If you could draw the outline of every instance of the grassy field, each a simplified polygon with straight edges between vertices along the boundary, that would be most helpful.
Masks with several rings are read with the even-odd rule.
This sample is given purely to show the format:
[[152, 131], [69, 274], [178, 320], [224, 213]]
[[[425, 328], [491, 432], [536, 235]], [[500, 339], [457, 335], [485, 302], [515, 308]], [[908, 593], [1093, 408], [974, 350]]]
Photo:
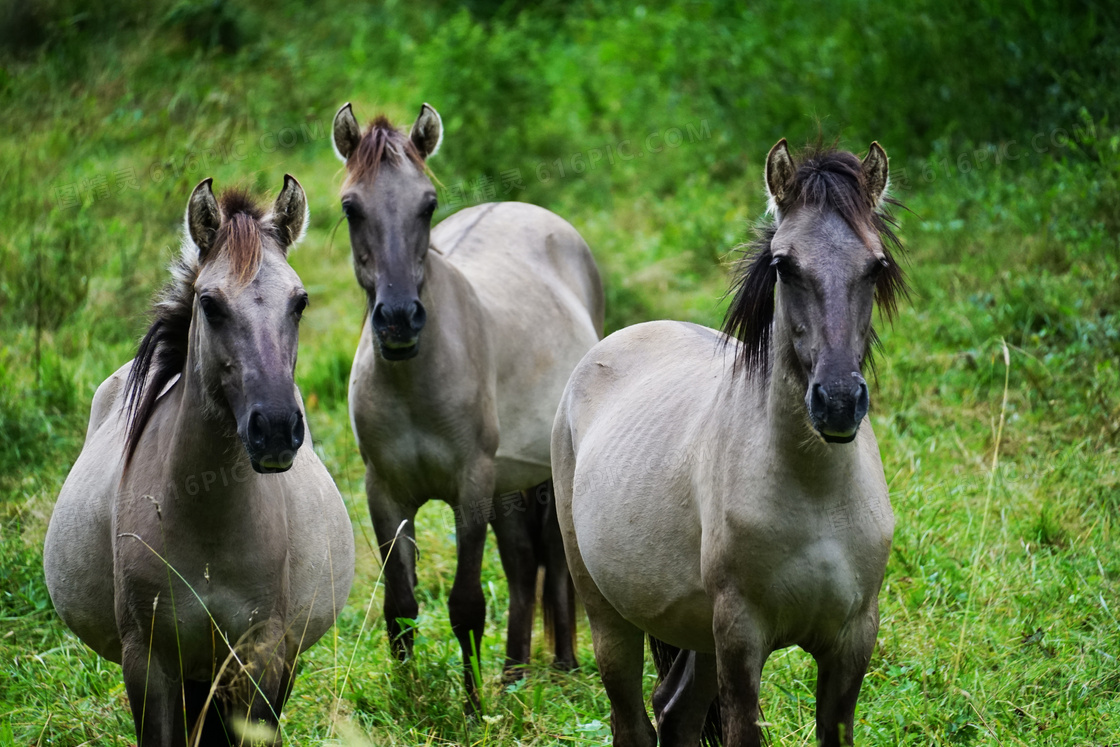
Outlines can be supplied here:
[[[286, 171], [298, 176], [310, 198], [312, 229], [292, 261], [311, 295], [297, 372], [316, 445], [350, 507], [359, 554], [354, 590], [336, 628], [307, 657], [281, 726], [290, 745], [609, 744], [608, 709], [583, 623], [579, 673], [556, 675], [539, 645], [533, 672], [511, 689], [499, 686], [507, 592], [492, 542], [484, 569], [489, 619], [484, 643], [485, 717], [464, 722], [458, 656], [444, 604], [454, 565], [453, 516], [445, 505], [421, 511], [417, 657], [404, 667], [390, 659], [380, 616], [379, 567], [362, 489], [362, 469], [346, 415], [346, 381], [364, 310], [337, 198], [342, 173], [329, 144], [331, 116], [348, 99], [363, 122], [382, 111], [404, 127], [429, 100], [448, 127], [442, 150], [431, 165], [442, 183], [439, 219], [470, 203], [517, 198], [548, 206], [580, 229], [604, 271], [609, 330], [654, 317], [719, 324], [729, 261], [765, 208], [760, 167], [768, 147], [781, 135], [802, 143], [822, 129], [859, 153], [877, 138], [890, 155], [913, 291], [892, 328], [884, 328], [870, 415], [883, 452], [898, 528], [881, 598], [883, 627], [857, 712], [857, 740], [865, 745], [1120, 745], [1120, 460], [1120, 155], [1117, 20], [1091, 6], [1001, 9], [1007, 48], [984, 48], [996, 3], [947, 12], [919, 2], [913, 19], [853, 1], [805, 15], [788, 2], [749, 11], [680, 5], [619, 10], [605, 3], [453, 7], [449, 4], [328, 5], [329, 13], [291, 4], [121, 3], [113, 15], [59, 0], [0, 8], [0, 537], [0, 745], [131, 745], [135, 740], [119, 668], [99, 659], [58, 621], [42, 581], [42, 542], [53, 501], [81, 444], [94, 388], [134, 353], [152, 293], [164, 280], [190, 189], [206, 175], [274, 197]], [[812, 745], [815, 672], [808, 655], [791, 649], [769, 659], [762, 704], [773, 744]]]

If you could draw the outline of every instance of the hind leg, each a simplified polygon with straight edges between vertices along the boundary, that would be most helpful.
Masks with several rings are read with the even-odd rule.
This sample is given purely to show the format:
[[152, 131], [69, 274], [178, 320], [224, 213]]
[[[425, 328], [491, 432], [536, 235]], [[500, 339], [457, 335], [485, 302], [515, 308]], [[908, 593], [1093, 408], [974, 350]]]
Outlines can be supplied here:
[[555, 505], [554, 483], [550, 480], [537, 488], [537, 506], [543, 505], [544, 514], [541, 538], [545, 570], [544, 589], [544, 606], [546, 614], [546, 625], [551, 620], [555, 650], [554, 667], [566, 671], [574, 670], [578, 665], [575, 653], [576, 631], [576, 613], [575, 590], [566, 557]]
[[505, 497], [501, 500], [492, 523], [498, 543], [499, 552], [509, 591], [509, 616], [507, 630], [506, 659], [502, 678], [508, 683], [524, 676], [524, 666], [529, 663], [531, 651], [531, 640], [534, 617], [538, 565], [533, 543], [533, 534], [529, 521], [531, 514], [525, 510], [524, 497], [519, 495], [521, 510], [507, 507]]
[[659, 744], [668, 747], [695, 747], [699, 742], [710, 708], [718, 693], [718, 685], [715, 655], [683, 650], [677, 654], [669, 671], [654, 693], [654, 706], [657, 722]]

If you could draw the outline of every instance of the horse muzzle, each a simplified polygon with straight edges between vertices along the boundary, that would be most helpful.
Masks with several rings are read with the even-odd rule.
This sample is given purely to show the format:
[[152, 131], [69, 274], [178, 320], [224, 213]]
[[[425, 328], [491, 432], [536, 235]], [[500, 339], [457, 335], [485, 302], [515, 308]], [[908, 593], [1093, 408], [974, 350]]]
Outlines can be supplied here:
[[419, 350], [419, 336], [426, 322], [426, 312], [422, 303], [418, 299], [398, 304], [377, 303], [371, 314], [371, 324], [376, 335], [382, 357], [389, 361], [402, 361], [415, 357]]
[[242, 439], [254, 470], [260, 474], [281, 473], [287, 471], [293, 465], [296, 454], [303, 443], [305, 431], [302, 413], [297, 408], [293, 411], [267, 411], [262, 408], [254, 408], [249, 415]]
[[806, 403], [811, 423], [824, 440], [829, 443], [849, 443], [855, 439], [860, 425], [869, 408], [869, 395], [866, 382], [859, 372], [853, 371], [849, 377], [837, 377], [826, 383], [815, 381], [810, 384], [806, 397]]

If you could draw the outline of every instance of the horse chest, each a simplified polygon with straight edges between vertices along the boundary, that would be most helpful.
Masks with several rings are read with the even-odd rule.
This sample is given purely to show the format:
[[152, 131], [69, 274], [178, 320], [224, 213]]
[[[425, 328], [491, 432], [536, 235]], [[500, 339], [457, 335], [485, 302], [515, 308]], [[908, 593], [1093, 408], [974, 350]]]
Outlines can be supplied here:
[[[233, 642], [256, 624], [275, 615], [285, 605], [289, 573], [286, 534], [269, 541], [252, 535], [253, 523], [241, 522], [242, 532], [231, 534], [218, 525], [207, 528], [176, 512], [177, 506], [166, 501], [156, 522], [118, 519], [117, 527], [124, 530], [118, 540], [115, 562], [118, 579], [118, 611], [123, 603], [126, 615], [117, 619], [122, 630], [131, 627], [146, 639], [151, 635], [154, 648], [180, 655], [179, 651], [211, 652], [217, 644], [220, 657], [223, 636]], [[211, 654], [205, 653], [193, 664], [204, 669], [210, 666]]]
[[877, 594], [882, 581], [893, 524], [886, 501], [874, 495], [862, 501], [845, 497], [821, 504], [793, 508], [788, 501], [776, 501], [765, 508], [728, 521], [727, 546], [719, 553], [724, 567], [721, 575], [739, 586], [738, 593], [748, 601], [768, 629], [771, 638], [783, 645], [794, 643], [805, 645], [835, 639], [855, 617], [863, 613]]
[[423, 494], [424, 499], [442, 498], [457, 485], [459, 472], [485, 449], [480, 434], [486, 431], [477, 412], [470, 408], [446, 402], [406, 403], [397, 398], [387, 397], [372, 402], [354, 413], [355, 432], [367, 463], [374, 467], [382, 481], [416, 495]]

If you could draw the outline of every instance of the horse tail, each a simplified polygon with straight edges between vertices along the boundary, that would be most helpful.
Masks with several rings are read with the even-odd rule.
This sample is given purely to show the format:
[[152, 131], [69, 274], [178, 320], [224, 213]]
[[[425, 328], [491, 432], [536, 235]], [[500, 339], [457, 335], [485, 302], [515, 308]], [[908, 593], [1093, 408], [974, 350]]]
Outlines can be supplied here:
[[534, 520], [533, 542], [539, 569], [543, 569], [542, 610], [545, 633], [549, 648], [556, 653], [555, 666], [562, 669], [570, 670], [575, 668], [577, 604], [574, 587], [567, 564], [563, 543], [555, 508], [553, 484], [550, 480], [539, 485], [531, 491], [530, 503], [535, 509], [531, 514]]
[[[659, 684], [667, 677], [675, 660], [682, 650], [649, 634], [648, 639], [656, 670]], [[717, 696], [709, 708], [699, 743], [700, 747], [721, 747], [723, 741], [722, 718], [719, 700]], [[659, 709], [655, 702], [655, 711]]]

